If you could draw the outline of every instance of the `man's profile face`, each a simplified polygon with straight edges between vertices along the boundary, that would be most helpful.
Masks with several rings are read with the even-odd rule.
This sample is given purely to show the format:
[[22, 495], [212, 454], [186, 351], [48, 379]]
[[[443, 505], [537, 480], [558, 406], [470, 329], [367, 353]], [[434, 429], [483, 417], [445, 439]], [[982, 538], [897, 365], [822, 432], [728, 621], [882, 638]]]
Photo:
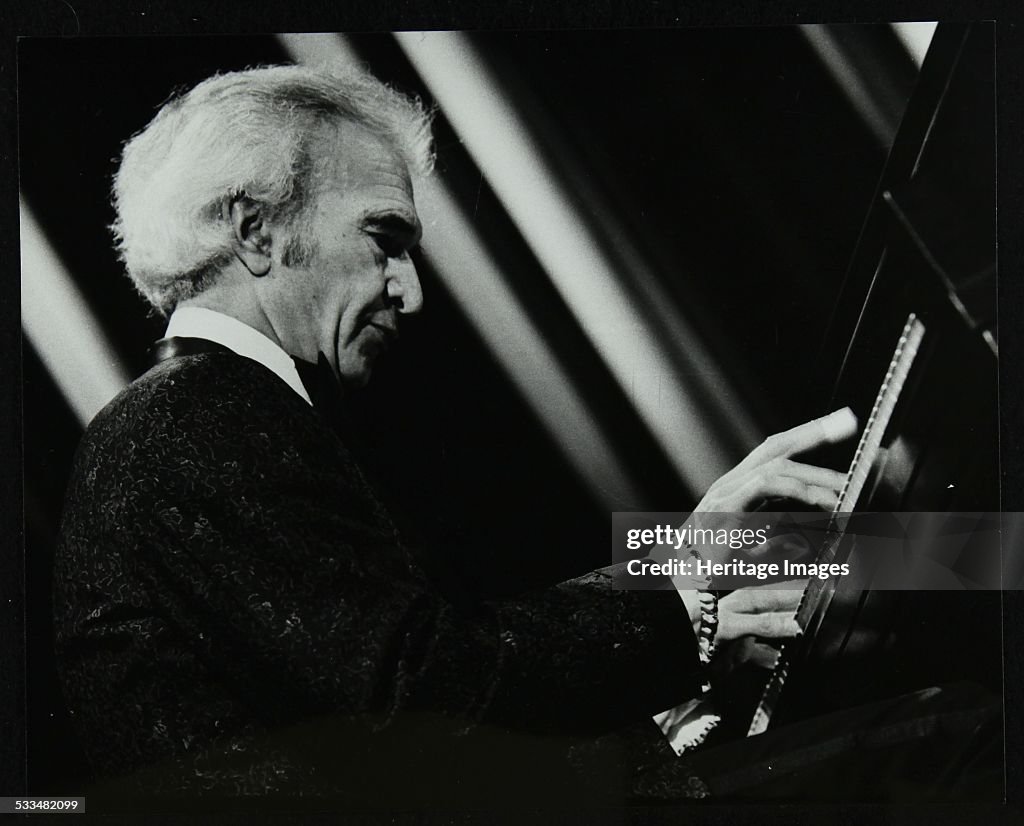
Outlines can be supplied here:
[[398, 314], [418, 312], [422, 305], [421, 285], [407, 251], [420, 241], [421, 228], [414, 205], [411, 180], [404, 161], [388, 144], [361, 126], [345, 122], [325, 129], [310, 148], [313, 156], [325, 159], [319, 193], [311, 193], [315, 203], [295, 227], [312, 247], [312, 254], [301, 265], [287, 266], [281, 261], [283, 244], [275, 241], [274, 266], [269, 276], [259, 281], [266, 313], [286, 351], [315, 363], [322, 352], [343, 384], [357, 386], [367, 383], [376, 359], [396, 342]]

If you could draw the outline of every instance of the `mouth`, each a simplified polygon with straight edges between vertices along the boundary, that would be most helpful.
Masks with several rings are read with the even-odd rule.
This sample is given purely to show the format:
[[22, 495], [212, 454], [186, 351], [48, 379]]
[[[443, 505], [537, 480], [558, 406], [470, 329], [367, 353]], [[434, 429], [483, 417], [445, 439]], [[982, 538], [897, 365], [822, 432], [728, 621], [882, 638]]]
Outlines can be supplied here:
[[398, 340], [399, 336], [397, 326], [392, 323], [380, 321], [369, 321], [366, 326], [374, 331], [386, 351]]

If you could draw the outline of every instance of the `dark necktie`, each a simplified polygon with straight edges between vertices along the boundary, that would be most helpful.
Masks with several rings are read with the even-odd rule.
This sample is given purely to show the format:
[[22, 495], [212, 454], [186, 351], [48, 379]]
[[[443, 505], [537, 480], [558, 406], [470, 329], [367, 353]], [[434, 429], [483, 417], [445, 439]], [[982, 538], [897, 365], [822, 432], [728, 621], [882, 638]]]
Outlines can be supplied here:
[[321, 416], [340, 434], [345, 420], [345, 408], [342, 402], [342, 390], [326, 357], [320, 353], [316, 364], [292, 356], [292, 358], [301, 381], [307, 392], [314, 407]]

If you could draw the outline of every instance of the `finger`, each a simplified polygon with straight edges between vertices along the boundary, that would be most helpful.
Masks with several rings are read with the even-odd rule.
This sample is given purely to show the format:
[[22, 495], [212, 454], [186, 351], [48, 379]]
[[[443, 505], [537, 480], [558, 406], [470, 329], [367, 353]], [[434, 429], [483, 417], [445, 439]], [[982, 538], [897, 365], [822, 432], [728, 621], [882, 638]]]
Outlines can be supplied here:
[[770, 645], [757, 641], [754, 637], [747, 636], [731, 641], [718, 650], [711, 664], [712, 671], [717, 678], [727, 675], [738, 667], [746, 663], [751, 663], [759, 667], [774, 668], [782, 654]]
[[857, 421], [850, 407], [845, 407], [826, 416], [798, 426], [784, 432], [771, 436], [750, 455], [748, 459], [756, 458], [756, 464], [778, 457], [786, 457], [807, 451], [821, 445], [840, 442], [852, 436], [857, 431]]
[[806, 538], [798, 534], [781, 534], [770, 538], [766, 542], [751, 549], [747, 553], [752, 558], [762, 558], [776, 555], [784, 557], [790, 561], [798, 561], [802, 558], [812, 553], [812, 548]]
[[846, 474], [832, 469], [815, 466], [787, 459], [779, 459], [777, 465], [771, 464], [767, 468], [772, 468], [778, 475], [791, 477], [807, 484], [838, 492], [844, 486], [846, 479]]
[[751, 635], [763, 638], [778, 639], [792, 638], [801, 634], [802, 630], [794, 618], [792, 610], [767, 613], [720, 613], [720, 626], [719, 633], [726, 639], [734, 639], [741, 636]]
[[789, 476], [767, 476], [757, 475], [747, 482], [740, 491], [738, 497], [740, 509], [747, 509], [754, 501], [771, 498], [783, 498], [792, 499], [825, 510], [834, 510], [838, 503], [838, 495], [836, 491], [809, 484]]
[[793, 612], [798, 605], [807, 584], [806, 578], [782, 583], [775, 583], [765, 586], [749, 586], [732, 592], [721, 600], [722, 609], [738, 613]]
[[839, 504], [839, 495], [836, 490], [815, 485], [810, 485], [797, 481], [796, 496], [783, 493], [783, 498], [793, 498], [824, 511], [833, 511]]
[[752, 641], [748, 644], [744, 645], [740, 653], [739, 664], [748, 663], [767, 669], [774, 669], [778, 662], [780, 655], [779, 650], [762, 642]]

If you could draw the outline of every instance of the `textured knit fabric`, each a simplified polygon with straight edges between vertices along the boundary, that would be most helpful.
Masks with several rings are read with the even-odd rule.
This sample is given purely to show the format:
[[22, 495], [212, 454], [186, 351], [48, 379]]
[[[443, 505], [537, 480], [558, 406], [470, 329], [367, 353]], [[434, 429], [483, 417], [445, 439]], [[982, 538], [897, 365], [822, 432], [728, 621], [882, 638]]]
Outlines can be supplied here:
[[[486, 798], [542, 776], [555, 779], [564, 759], [621, 727], [640, 726], [646, 754], [674, 760], [647, 717], [696, 692], [696, 647], [688, 619], [676, 593], [616, 591], [601, 572], [511, 601], [456, 608], [423, 577], [341, 439], [320, 415], [263, 366], [225, 351], [165, 360], [135, 382], [96, 417], [80, 445], [67, 495], [54, 576], [58, 656], [66, 696], [98, 778], [117, 794], [330, 796], [357, 805], [373, 804], [390, 791], [398, 803]], [[679, 794], [688, 795], [696, 783], [679, 768]]]

